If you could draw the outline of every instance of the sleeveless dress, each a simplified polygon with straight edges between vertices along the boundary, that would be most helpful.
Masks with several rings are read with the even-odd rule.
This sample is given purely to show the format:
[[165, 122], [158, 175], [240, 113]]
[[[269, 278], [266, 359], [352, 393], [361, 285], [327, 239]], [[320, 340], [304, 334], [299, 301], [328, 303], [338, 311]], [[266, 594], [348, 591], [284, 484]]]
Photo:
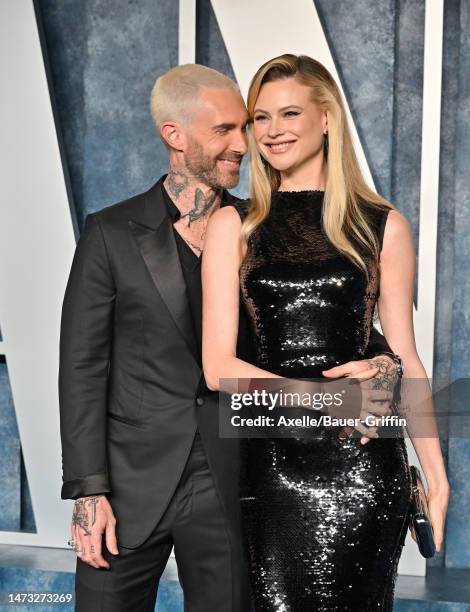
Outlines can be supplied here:
[[[411, 490], [406, 447], [403, 437], [375, 439], [362, 446], [357, 438], [339, 439], [337, 430], [320, 427], [314, 439], [270, 438], [243, 440], [240, 498], [243, 526], [256, 612], [355, 612], [392, 611], [397, 567], [408, 527]], [[368, 257], [369, 281], [363, 272], [333, 247], [322, 230], [321, 215], [324, 191], [275, 192], [268, 217], [249, 238], [247, 254], [240, 268], [241, 301], [251, 324], [257, 366], [285, 377], [322, 378], [321, 370], [352, 360], [364, 358], [379, 290], [378, 264]], [[381, 248], [388, 209], [364, 203], [364, 210]], [[243, 221], [247, 203], [234, 203]]]

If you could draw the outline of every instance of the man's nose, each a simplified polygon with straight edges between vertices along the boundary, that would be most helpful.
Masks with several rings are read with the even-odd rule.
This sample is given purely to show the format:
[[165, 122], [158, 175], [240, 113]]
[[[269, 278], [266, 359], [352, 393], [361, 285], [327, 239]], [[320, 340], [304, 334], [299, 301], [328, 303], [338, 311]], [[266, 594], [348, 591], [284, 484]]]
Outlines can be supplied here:
[[230, 149], [239, 153], [243, 155], [247, 152], [248, 148], [248, 140], [246, 132], [247, 131], [241, 130], [234, 134], [233, 140], [232, 140]]

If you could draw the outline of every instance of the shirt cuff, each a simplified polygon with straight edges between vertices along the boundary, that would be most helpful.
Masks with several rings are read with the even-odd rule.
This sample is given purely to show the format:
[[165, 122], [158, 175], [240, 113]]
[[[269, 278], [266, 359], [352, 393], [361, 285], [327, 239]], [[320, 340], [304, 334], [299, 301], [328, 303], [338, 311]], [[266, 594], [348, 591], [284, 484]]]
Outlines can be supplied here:
[[100, 473], [98, 474], [94, 474], [78, 479], [67, 481], [63, 483], [61, 493], [61, 499], [75, 499], [87, 496], [111, 493], [107, 473]]

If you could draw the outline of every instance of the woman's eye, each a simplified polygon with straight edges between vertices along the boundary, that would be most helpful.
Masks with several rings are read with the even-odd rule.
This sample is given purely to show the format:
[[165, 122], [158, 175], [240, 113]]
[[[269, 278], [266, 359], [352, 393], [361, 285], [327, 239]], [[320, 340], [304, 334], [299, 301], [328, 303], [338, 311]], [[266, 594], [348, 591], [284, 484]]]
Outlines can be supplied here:
[[254, 118], [254, 119], [256, 122], [266, 119], [266, 116], [264, 115], [259, 115]]
[[285, 116], [298, 116], [300, 113], [297, 111], [287, 111], [285, 114]]

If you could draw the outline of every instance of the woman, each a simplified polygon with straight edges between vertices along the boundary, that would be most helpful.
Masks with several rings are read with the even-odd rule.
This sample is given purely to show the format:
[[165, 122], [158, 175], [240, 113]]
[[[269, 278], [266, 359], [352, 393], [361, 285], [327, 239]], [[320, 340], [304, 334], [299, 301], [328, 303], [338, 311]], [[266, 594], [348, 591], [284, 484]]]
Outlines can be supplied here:
[[[203, 361], [207, 385], [216, 390], [220, 378], [320, 377], [327, 368], [363, 356], [377, 303], [383, 332], [392, 350], [402, 356], [405, 377], [425, 379], [426, 374], [415, 347], [412, 317], [415, 258], [409, 222], [392, 206], [366, 186], [357, 163], [340, 93], [330, 73], [314, 59], [286, 54], [267, 62], [256, 73], [247, 96], [251, 125], [251, 197], [248, 208], [226, 206], [213, 215], [207, 231], [203, 264]], [[285, 612], [392, 610], [395, 575], [409, 520], [410, 484], [405, 443], [402, 437], [372, 440], [362, 447], [356, 439], [340, 439], [333, 429], [320, 429], [317, 439], [250, 439], [246, 444], [241, 503], [256, 611]], [[449, 490], [438, 438], [412, 439], [429, 486], [428, 499], [436, 546], [441, 547]], [[253, 325], [257, 362], [252, 365], [235, 357], [240, 285], [244, 304]]]

